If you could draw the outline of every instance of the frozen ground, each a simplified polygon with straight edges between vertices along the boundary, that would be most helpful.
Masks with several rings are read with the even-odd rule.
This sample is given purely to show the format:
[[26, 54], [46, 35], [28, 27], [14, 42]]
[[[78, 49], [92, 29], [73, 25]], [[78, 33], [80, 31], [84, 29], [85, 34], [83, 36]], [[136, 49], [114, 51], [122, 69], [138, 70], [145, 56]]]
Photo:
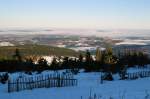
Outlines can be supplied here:
[[[91, 94], [97, 94], [97, 96], [102, 97], [99, 99], [110, 99], [110, 97], [114, 97], [111, 99], [150, 99], [150, 77], [148, 78], [143, 78], [135, 80], [122, 80], [108, 81], [104, 81], [104, 84], [100, 84], [100, 73], [80, 73], [74, 77], [78, 79], [78, 86], [71, 87], [55, 88], [43, 88], [39, 89], [27, 90], [19, 92], [7, 93], [7, 84], [4, 85], [0, 84], [0, 99], [81, 99], [81, 95], [82, 97], [82, 99], [89, 99], [88, 96], [90, 95], [90, 91], [91, 89]], [[15, 77], [18, 76], [16, 75], [18, 74], [11, 75]], [[44, 72], [44, 74], [47, 74], [49, 72]], [[147, 96], [148, 98], [145, 97]], [[122, 97], [124, 98], [121, 98]]]

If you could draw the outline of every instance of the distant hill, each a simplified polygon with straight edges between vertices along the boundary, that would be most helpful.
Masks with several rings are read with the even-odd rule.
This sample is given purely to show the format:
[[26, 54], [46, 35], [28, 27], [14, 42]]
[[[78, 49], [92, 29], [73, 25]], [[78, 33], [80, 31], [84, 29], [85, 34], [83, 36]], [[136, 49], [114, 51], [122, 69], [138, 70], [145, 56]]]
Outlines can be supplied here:
[[16, 48], [19, 49], [20, 52], [22, 56], [26, 56], [35, 55], [39, 56], [40, 55], [49, 55], [64, 56], [78, 56], [79, 54], [79, 53], [73, 50], [65, 48], [54, 47], [50, 46], [40, 45], [20, 45], [18, 46], [10, 46], [0, 47], [0, 58], [6, 58], [4, 57], [9, 58], [11, 58], [14, 53]]

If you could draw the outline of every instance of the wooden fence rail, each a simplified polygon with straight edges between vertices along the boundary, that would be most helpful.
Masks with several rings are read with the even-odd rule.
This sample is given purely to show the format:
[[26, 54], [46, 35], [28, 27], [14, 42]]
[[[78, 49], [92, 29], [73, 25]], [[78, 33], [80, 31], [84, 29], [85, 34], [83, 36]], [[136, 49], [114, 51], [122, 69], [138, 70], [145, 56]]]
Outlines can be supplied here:
[[56, 75], [52, 75], [40, 76], [34, 77], [24, 78], [20, 78], [13, 80], [15, 79], [9, 79], [8, 82], [8, 92], [14, 92], [18, 91], [16, 92], [23, 90], [31, 90], [35, 88], [43, 88], [58, 87], [74, 86], [78, 85], [77, 84], [77, 79], [74, 79], [73, 76], [63, 75], [59, 75], [60, 74]]
[[[138, 72], [130, 73], [126, 73], [125, 78], [125, 79], [132, 80], [139, 78], [150, 77], [150, 71], [140, 71]], [[100, 83], [103, 84], [104, 80], [104, 75], [101, 75], [100, 79]], [[120, 78], [121, 78], [121, 77], [120, 76]]]

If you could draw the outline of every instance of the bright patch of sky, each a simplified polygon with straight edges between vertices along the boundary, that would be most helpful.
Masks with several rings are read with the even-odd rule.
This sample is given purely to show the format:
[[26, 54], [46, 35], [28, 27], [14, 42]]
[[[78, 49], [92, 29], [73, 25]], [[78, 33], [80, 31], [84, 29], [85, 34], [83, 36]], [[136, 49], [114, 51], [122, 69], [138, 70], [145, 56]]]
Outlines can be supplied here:
[[108, 28], [113, 28], [118, 29], [122, 28], [127, 29], [149, 29], [150, 27], [150, 0], [0, 0], [0, 26], [1, 28], [14, 27], [26, 27], [24, 28], [33, 27], [46, 27], [67, 28], [101, 28], [99, 29]]

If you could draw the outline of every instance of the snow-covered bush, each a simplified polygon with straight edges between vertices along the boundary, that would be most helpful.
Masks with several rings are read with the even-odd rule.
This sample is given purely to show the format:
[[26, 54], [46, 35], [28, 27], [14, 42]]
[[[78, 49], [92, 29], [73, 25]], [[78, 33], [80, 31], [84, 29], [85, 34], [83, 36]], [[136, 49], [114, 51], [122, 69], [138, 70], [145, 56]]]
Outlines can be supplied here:
[[8, 73], [4, 73], [6, 74], [0, 75], [0, 83], [5, 84], [7, 81], [9, 77]]

